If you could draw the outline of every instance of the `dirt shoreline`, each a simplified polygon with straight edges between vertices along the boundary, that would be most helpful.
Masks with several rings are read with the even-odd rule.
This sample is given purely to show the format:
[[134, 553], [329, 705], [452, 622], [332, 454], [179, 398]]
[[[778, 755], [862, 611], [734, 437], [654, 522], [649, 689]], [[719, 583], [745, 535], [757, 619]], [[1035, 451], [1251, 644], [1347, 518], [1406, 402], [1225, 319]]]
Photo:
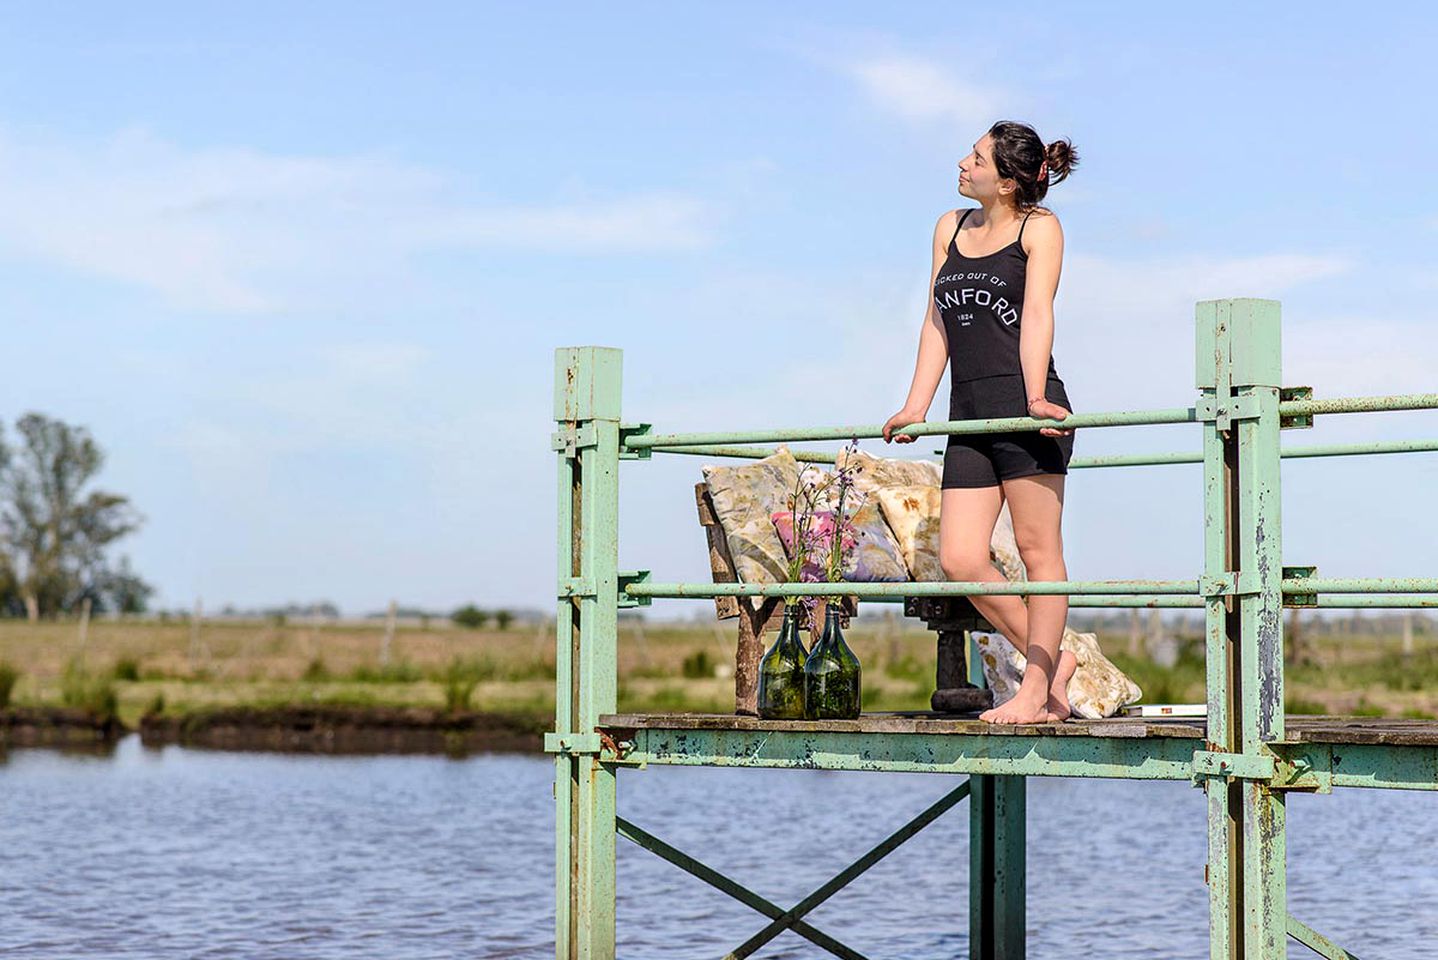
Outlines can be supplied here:
[[[483, 752], [542, 753], [543, 732], [552, 728], [552, 719], [535, 715], [470, 712], [452, 714], [428, 708], [325, 706], [222, 707], [180, 715], [148, 715], [141, 718], [138, 732], [144, 746], [157, 747], [172, 744], [204, 749], [352, 755], [418, 753], [460, 756]], [[0, 747], [65, 747], [112, 744], [132, 730], [113, 718], [98, 718], [80, 709], [45, 707], [22, 707], [0, 711]]]

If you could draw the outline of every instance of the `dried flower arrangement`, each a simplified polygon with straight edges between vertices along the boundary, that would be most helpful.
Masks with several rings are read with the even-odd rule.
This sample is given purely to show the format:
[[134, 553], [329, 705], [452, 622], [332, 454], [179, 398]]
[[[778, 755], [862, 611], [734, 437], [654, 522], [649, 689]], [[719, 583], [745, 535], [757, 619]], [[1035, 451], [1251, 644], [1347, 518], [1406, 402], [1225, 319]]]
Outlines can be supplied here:
[[[787, 510], [774, 513], [772, 517], [788, 552], [785, 582], [842, 582], [858, 539], [864, 535], [853, 523], [854, 515], [865, 501], [865, 495], [854, 488], [854, 478], [862, 469], [852, 455], [859, 445], [856, 437], [845, 448], [845, 456], [840, 458], [845, 465], [827, 473], [807, 463], [800, 469], [794, 490], [785, 498]], [[801, 603], [810, 623], [822, 623], [823, 609], [830, 602], [838, 604], [844, 597], [785, 597], [786, 607]]]

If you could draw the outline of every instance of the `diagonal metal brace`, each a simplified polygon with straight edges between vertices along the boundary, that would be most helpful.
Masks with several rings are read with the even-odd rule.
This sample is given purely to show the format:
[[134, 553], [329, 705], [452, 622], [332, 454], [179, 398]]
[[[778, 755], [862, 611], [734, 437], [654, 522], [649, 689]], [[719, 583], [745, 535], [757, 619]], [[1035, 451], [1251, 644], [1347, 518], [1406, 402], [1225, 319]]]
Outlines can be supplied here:
[[1289, 914], [1286, 923], [1286, 930], [1289, 936], [1328, 960], [1360, 960], [1357, 956], [1323, 936]]
[[958, 803], [969, 796], [971, 783], [967, 780], [938, 800], [834, 877], [813, 892], [733, 951], [725, 956], [724, 960], [740, 960], [749, 956], [787, 929], [791, 929], [796, 922]]
[[[616, 830], [618, 834], [766, 916], [777, 918], [784, 915], [783, 909], [716, 870], [687, 855], [621, 817], [615, 816]], [[832, 937], [801, 921], [796, 921], [792, 927], [795, 933], [835, 955], [850, 960], [866, 960], [863, 956]]]

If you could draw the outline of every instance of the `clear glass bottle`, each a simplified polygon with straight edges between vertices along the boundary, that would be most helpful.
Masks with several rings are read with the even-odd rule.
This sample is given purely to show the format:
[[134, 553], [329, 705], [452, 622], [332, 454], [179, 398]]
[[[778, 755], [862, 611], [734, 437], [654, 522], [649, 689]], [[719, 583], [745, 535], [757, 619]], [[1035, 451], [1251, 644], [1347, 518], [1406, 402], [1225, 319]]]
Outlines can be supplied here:
[[861, 713], [861, 667], [857, 657], [845, 642], [840, 624], [840, 611], [837, 603], [829, 603], [826, 609], [826, 615], [822, 636], [804, 663], [805, 719], [855, 719]]
[[803, 719], [805, 715], [805, 681], [804, 666], [809, 655], [801, 638], [800, 621], [801, 607], [795, 603], [786, 605], [779, 635], [775, 642], [762, 658], [759, 667], [758, 694], [758, 712], [762, 719]]

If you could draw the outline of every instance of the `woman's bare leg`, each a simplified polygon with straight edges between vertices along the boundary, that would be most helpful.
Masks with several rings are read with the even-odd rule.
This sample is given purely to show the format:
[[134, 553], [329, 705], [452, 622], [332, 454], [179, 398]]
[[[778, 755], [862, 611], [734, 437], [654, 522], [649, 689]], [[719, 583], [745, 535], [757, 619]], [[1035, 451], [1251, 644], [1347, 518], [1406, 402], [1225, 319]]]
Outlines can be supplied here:
[[[1059, 647], [1067, 617], [1068, 601], [1065, 595], [1035, 596], [1028, 597], [1025, 656], [1028, 662], [1020, 689], [1013, 699], [982, 716], [995, 722], [1023, 723], [1066, 718], [1070, 712], [1064, 689], [1077, 663], [1070, 654], [1061, 657]], [[1002, 487], [1012, 515], [1016, 543], [1030, 581], [1059, 581], [1068, 579], [1062, 548], [1061, 525], [1064, 483], [1064, 475], [1041, 474], [1004, 481]]]
[[[1003, 488], [994, 486], [978, 488], [951, 488], [943, 490], [940, 520], [940, 561], [947, 578], [956, 581], [1007, 582], [990, 560], [990, 544], [994, 527], [1004, 500]], [[1022, 598], [1015, 595], [984, 595], [970, 597], [977, 611], [1022, 653], [1027, 656], [1030, 611]], [[1065, 689], [1076, 665], [1072, 654], [1064, 650], [1045, 705], [1047, 715], [1041, 720], [1062, 720], [1070, 714]]]

